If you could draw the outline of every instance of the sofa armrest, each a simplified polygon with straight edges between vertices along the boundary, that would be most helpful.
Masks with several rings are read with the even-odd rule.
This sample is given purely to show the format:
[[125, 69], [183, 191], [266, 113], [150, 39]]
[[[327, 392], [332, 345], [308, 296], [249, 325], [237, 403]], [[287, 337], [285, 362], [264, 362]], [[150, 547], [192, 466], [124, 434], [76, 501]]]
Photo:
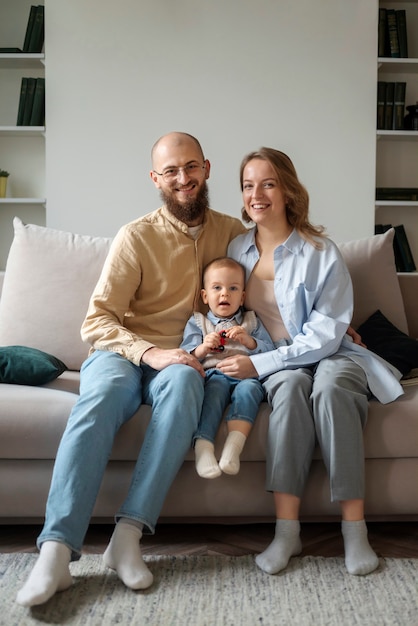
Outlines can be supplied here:
[[418, 339], [418, 273], [403, 273], [398, 275], [401, 290], [408, 324], [409, 334], [410, 336]]

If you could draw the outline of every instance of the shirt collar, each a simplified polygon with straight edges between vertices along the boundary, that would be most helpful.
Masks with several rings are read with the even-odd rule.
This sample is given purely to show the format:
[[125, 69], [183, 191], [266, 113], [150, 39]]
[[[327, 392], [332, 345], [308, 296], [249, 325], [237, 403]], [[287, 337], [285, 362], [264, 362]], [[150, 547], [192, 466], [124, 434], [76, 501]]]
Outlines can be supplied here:
[[210, 322], [211, 322], [215, 325], [219, 323], [219, 322], [228, 321], [236, 321], [239, 326], [242, 322], [243, 318], [243, 313], [241, 307], [233, 316], [225, 318], [226, 317], [219, 317], [215, 315], [212, 311], [208, 311], [207, 316]]
[[[165, 205], [161, 209], [164, 218], [168, 220], [174, 227], [181, 231], [185, 233], [189, 232], [189, 228], [187, 224], [178, 219], [169, 211]], [[208, 210], [206, 210], [202, 224], [202, 228], [204, 227], [207, 221], [208, 217]]]
[[[301, 236], [296, 229], [293, 229], [287, 240], [278, 246], [275, 250], [281, 249], [279, 247], [284, 247], [291, 253], [296, 255], [300, 253], [304, 246], [306, 242]], [[247, 253], [252, 248], [256, 249], [258, 253], [255, 239], [256, 231], [256, 227], [253, 227], [248, 233], [244, 235], [244, 241], [243, 250]]]

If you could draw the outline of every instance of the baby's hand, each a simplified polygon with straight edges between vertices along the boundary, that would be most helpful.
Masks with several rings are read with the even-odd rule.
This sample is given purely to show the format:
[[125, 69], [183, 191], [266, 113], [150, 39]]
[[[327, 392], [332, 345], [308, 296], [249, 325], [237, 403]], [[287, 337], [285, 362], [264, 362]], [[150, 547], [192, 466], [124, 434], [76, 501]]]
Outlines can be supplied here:
[[203, 344], [208, 353], [210, 352], [217, 351], [221, 345], [221, 337], [219, 333], [215, 331], [214, 332], [207, 334], [204, 339]]
[[256, 348], [257, 344], [256, 342], [247, 332], [242, 326], [233, 326], [226, 331], [227, 338], [232, 340], [237, 341], [242, 345], [252, 350]]

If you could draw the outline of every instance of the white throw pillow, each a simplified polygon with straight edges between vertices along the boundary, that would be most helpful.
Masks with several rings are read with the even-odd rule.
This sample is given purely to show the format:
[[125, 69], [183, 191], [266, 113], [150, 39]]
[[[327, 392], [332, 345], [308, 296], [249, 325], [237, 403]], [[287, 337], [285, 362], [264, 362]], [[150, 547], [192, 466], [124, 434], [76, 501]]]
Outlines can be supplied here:
[[26, 225], [18, 218], [14, 218], [14, 239], [9, 252], [0, 304], [0, 346], [21, 345], [42, 350], [62, 360], [70, 370], [78, 370], [88, 353], [89, 346], [83, 343], [80, 336], [80, 328], [86, 313], [90, 297], [98, 279], [112, 239], [79, 235], [34, 225]]
[[390, 229], [387, 233], [376, 235], [368, 238], [337, 244], [348, 267], [353, 282], [354, 298], [354, 313], [352, 325], [356, 328], [370, 317], [378, 309], [401, 331], [408, 333], [408, 325], [398, 278], [396, 270], [393, 247], [394, 229]]

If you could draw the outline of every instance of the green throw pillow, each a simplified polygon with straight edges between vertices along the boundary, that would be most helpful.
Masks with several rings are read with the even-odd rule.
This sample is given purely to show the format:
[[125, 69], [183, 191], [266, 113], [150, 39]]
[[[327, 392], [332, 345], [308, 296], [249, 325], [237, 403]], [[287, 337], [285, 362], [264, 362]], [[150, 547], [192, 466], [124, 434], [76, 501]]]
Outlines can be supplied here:
[[68, 369], [64, 363], [55, 357], [37, 349], [23, 346], [9, 346], [5, 347], [0, 347], [0, 383], [18, 384], [25, 385], [43, 385], [55, 379]]

